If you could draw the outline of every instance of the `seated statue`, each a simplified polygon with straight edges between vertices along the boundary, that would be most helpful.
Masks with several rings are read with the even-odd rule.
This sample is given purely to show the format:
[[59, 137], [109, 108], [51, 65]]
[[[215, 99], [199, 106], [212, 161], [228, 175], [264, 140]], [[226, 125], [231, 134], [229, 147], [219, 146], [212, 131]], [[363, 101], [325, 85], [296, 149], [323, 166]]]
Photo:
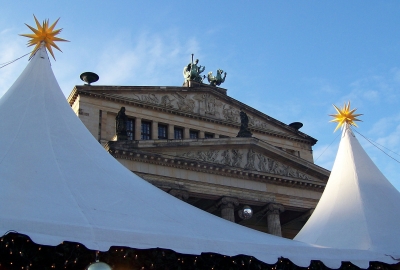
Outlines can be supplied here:
[[240, 113], [241, 124], [240, 129], [238, 134], [237, 137], [252, 137], [252, 134], [248, 128], [248, 126], [249, 120], [247, 115], [241, 108]]

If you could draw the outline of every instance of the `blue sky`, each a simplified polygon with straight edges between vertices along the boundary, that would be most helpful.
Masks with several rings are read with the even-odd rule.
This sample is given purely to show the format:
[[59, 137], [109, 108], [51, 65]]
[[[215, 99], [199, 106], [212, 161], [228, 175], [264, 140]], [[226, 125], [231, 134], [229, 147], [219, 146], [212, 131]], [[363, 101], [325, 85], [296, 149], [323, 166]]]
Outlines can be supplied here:
[[[21, 56], [31, 50], [25, 47], [27, 39], [17, 35], [31, 32], [23, 23], [34, 25], [33, 14], [40, 20], [48, 19], [52, 22], [61, 16], [58, 26], [64, 29], [60, 36], [72, 42], [59, 44], [63, 52], [55, 52], [57, 61], [52, 61], [53, 70], [65, 95], [69, 95], [74, 86], [82, 83], [78, 76], [85, 71], [95, 71], [100, 77], [98, 84], [127, 85], [154, 85], [179, 86], [183, 83], [182, 69], [190, 60], [192, 52], [206, 68], [206, 72], [220, 68], [228, 73], [226, 82], [221, 86], [229, 90], [227, 94], [287, 124], [298, 120], [305, 124], [301, 130], [319, 141], [314, 147], [314, 158], [317, 164], [328, 169], [332, 167], [339, 141], [339, 132], [333, 133], [335, 126], [328, 115], [335, 113], [332, 104], [341, 106], [349, 100], [362, 116], [357, 132], [387, 148], [387, 153], [400, 161], [400, 102], [400, 1], [187, 1], [38, 1], [6, 1], [2, 4], [0, 20], [0, 64]], [[400, 164], [357, 135], [360, 142], [386, 177], [400, 190]], [[26, 57], [0, 70], [0, 97], [8, 89], [27, 64]]]

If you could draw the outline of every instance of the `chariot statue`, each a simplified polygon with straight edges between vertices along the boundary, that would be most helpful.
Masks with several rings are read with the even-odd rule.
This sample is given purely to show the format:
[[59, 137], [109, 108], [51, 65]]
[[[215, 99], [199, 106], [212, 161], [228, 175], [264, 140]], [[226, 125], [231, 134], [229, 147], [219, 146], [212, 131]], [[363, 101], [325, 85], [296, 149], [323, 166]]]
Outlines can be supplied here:
[[205, 78], [205, 75], [202, 76], [201, 73], [205, 70], [205, 66], [198, 65], [199, 60], [197, 58], [194, 63], [193, 60], [193, 53], [192, 56], [192, 61], [188, 65], [184, 67], [183, 71], [183, 75], [185, 79], [185, 82], [192, 81], [194, 81], [202, 83], [204, 78]]
[[[211, 71], [208, 74], [208, 80], [212, 86], [218, 86], [225, 81], [225, 80], [227, 73], [220, 69], [218, 69], [217, 72], [216, 76], [213, 76]], [[223, 76], [221, 75], [224, 74]]]

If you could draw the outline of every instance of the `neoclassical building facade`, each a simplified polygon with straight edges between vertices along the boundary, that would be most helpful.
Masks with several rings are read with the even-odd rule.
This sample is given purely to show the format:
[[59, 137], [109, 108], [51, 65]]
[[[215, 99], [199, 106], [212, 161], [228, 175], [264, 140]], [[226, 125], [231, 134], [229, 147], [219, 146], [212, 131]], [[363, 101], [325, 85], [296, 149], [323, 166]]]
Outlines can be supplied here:
[[[305, 223], [315, 207], [324, 189], [330, 172], [313, 163], [312, 147], [318, 141], [298, 130], [302, 124], [294, 123], [287, 125], [228, 96], [226, 89], [189, 80], [181, 87], [151, 86], [115, 86], [83, 85], [75, 86], [68, 98], [71, 107], [87, 128], [105, 149], [127, 168], [159, 188], [184, 201], [203, 210], [231, 221], [262, 231], [292, 239]], [[118, 138], [116, 130], [116, 117], [124, 106], [126, 137]], [[237, 137], [242, 123], [240, 111], [246, 113], [251, 137]]]

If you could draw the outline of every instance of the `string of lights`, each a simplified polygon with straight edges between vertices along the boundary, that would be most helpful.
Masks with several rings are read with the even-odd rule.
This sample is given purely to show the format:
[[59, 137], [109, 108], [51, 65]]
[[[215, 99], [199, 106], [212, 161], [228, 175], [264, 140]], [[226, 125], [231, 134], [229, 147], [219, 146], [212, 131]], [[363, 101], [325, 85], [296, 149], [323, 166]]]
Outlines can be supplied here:
[[[104, 265], [108, 264], [112, 270], [144, 270], [148, 269], [161, 270], [178, 269], [183, 270], [187, 269], [191, 270], [206, 269], [221, 269], [234, 270], [238, 269], [257, 270], [325, 270], [329, 269], [322, 263], [318, 261], [311, 261], [307, 268], [298, 267], [289, 260], [281, 257], [275, 264], [267, 264], [260, 261], [253, 257], [244, 255], [238, 255], [233, 257], [210, 253], [203, 253], [199, 255], [191, 255], [181, 254], [170, 250], [157, 248], [144, 250], [124, 247], [112, 247], [107, 251], [103, 252], [90, 250], [78, 243], [68, 242], [63, 242], [56, 246], [49, 246], [36, 244], [27, 236], [13, 232], [11, 232], [0, 238], [0, 269], [12, 270], [17, 269], [35, 270], [68, 269], [85, 269], [96, 270], [96, 261]], [[384, 264], [371, 262], [369, 269], [389, 270], [390, 266]], [[354, 270], [359, 268], [348, 262], [343, 262], [340, 270]]]

